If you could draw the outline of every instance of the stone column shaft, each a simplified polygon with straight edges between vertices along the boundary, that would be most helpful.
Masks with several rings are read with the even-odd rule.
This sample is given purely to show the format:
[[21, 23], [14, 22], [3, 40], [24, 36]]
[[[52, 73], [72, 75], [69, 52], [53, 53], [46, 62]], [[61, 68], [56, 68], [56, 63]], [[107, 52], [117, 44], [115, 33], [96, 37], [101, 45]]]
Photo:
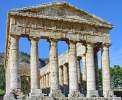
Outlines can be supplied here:
[[65, 95], [69, 94], [68, 93], [69, 80], [68, 79], [69, 76], [67, 75], [69, 75], [68, 70], [68, 64], [64, 64], [63, 67], [63, 81], [64, 79], [63, 86]]
[[82, 58], [82, 67], [83, 65], [82, 69], [83, 67], [82, 72], [82, 79], [85, 83], [87, 79], [87, 75], [86, 64], [86, 55], [83, 55]]
[[78, 82], [77, 78], [78, 80], [77, 75], [77, 64], [76, 51], [76, 43], [71, 41], [70, 40], [69, 49], [69, 97], [75, 96], [73, 95], [76, 94], [79, 92], [78, 87]]
[[47, 86], [49, 89], [49, 72], [47, 75]]
[[44, 75], [44, 88], [46, 88], [46, 75]]
[[57, 52], [58, 54], [57, 49], [57, 41], [55, 40], [51, 40], [50, 51], [50, 96], [54, 97], [58, 97], [63, 96], [60, 89], [59, 88], [59, 74], [58, 61], [58, 57]]
[[80, 63], [80, 58], [77, 58], [77, 69], [78, 81], [78, 87], [80, 91], [81, 85], [81, 76]]
[[60, 87], [63, 87], [63, 66], [60, 66], [59, 69], [59, 81]]
[[19, 88], [19, 79], [20, 77], [18, 75], [18, 38], [16, 37], [11, 36], [11, 40], [10, 51], [10, 88], [11, 90]]
[[57, 49], [57, 44], [55, 40], [53, 40], [51, 41], [50, 52], [50, 70], [51, 68], [50, 73], [51, 77], [50, 75], [51, 79], [51, 83], [50, 81], [51, 85], [50, 83], [51, 87], [51, 90], [55, 90], [59, 89], [59, 85], [58, 74], [58, 62]]
[[64, 64], [63, 67], [63, 75], [64, 85], [68, 85], [69, 84], [68, 79], [68, 64]]
[[30, 59], [31, 73], [31, 93], [32, 91], [32, 90], [37, 89], [39, 89], [39, 83], [38, 70], [38, 46], [37, 48], [38, 45], [36, 40], [32, 39], [31, 40], [31, 50]]
[[99, 79], [97, 78], [99, 78], [98, 65], [98, 59], [97, 52], [94, 52], [94, 56], [95, 68], [95, 74], [96, 84], [96, 88], [98, 91], [99, 87]]
[[110, 65], [109, 54], [109, 47], [107, 46], [103, 46], [102, 55], [102, 71], [103, 85], [103, 93], [104, 97], [110, 96], [109, 95], [109, 91], [111, 90], [110, 81], [110, 67], [109, 69]]
[[87, 97], [91, 97], [93, 94], [93, 93], [96, 89], [96, 84], [95, 77], [95, 73], [94, 60], [94, 55], [93, 48], [93, 44], [88, 44], [87, 47], [87, 55], [86, 53], [87, 61]]

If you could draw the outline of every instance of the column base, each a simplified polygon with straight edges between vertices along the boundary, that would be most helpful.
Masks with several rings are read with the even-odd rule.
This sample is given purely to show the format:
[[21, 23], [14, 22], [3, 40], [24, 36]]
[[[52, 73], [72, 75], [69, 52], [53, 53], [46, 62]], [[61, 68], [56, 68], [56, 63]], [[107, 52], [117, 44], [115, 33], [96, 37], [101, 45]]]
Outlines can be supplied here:
[[51, 91], [49, 95], [51, 97], [57, 98], [58, 97], [65, 97], [61, 91], [62, 90], [51, 90]]
[[29, 96], [35, 96], [44, 97], [45, 94], [43, 94], [41, 89], [33, 89], [32, 89], [30, 94], [29, 92]]
[[4, 100], [9, 100], [22, 99], [24, 96], [21, 90], [19, 89], [15, 89], [11, 90], [8, 94], [7, 92], [4, 96]]
[[109, 90], [108, 91], [106, 94], [106, 95], [103, 96], [105, 97], [116, 97], [116, 95], [114, 95], [113, 91]]
[[73, 91], [69, 93], [68, 96], [69, 97], [83, 97], [85, 96], [78, 91]]
[[99, 97], [98, 90], [88, 90], [87, 93], [87, 97]]

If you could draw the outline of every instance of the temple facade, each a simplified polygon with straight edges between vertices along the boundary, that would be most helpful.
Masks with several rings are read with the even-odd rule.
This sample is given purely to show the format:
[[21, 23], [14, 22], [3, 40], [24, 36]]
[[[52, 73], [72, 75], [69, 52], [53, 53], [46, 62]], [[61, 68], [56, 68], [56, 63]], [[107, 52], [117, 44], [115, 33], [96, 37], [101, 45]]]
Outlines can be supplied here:
[[[5, 63], [6, 73], [6, 94], [9, 94], [12, 90], [21, 89], [21, 86], [20, 82], [21, 80], [18, 68], [19, 64], [18, 63], [18, 51], [19, 53], [18, 42], [21, 37], [27, 37], [30, 41], [31, 45], [30, 56], [30, 72], [27, 74], [30, 74], [30, 84], [31, 88], [30, 95], [40, 95], [44, 96], [42, 92], [43, 89], [49, 88], [48, 96], [53, 97], [66, 97], [64, 96], [73, 97], [84, 97], [82, 96], [91, 97], [99, 97], [98, 86], [98, 59], [97, 54], [99, 50], [101, 52], [102, 66], [102, 72], [103, 94], [104, 97], [111, 97], [112, 95], [111, 87], [110, 82], [110, 71], [109, 69], [110, 65], [109, 52], [109, 48], [111, 44], [109, 31], [112, 29], [112, 25], [100, 18], [94, 15], [79, 9], [69, 4], [65, 3], [50, 3], [48, 4], [44, 4], [42, 5], [13, 10], [9, 11], [8, 16], [7, 22], [6, 55]], [[49, 63], [45, 66], [39, 70], [38, 63], [38, 41], [41, 39], [47, 39], [50, 44], [50, 50]], [[59, 56], [57, 49], [57, 42], [61, 40], [65, 41], [68, 45], [69, 49], [67, 52]], [[80, 67], [80, 59], [82, 59], [83, 66], [82, 69], [82, 81], [80, 75], [81, 70]], [[84, 85], [80, 82], [83, 81], [86, 83], [86, 90], [83, 89]]]

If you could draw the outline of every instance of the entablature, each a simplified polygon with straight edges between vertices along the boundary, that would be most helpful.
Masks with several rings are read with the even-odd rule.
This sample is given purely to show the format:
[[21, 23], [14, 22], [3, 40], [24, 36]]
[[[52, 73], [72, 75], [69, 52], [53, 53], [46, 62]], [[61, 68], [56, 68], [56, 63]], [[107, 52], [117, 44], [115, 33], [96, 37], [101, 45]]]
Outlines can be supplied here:
[[94, 43], [98, 43], [96, 42], [103, 43], [110, 43], [110, 39], [109, 34], [105, 33], [107, 34], [95, 33], [91, 31], [75, 31], [63, 30], [51, 29], [47, 29], [41, 28], [37, 29], [27, 28], [14, 25], [13, 27], [12, 25], [12, 30], [10, 32], [11, 35], [16, 35], [20, 36], [20, 37], [25, 35], [26, 37], [28, 34], [28, 37], [36, 38], [41, 39], [41, 38], [48, 39], [52, 38], [54, 39], [61, 40], [65, 39], [63, 40], [68, 40], [68, 41], [70, 40], [75, 41], [79, 42], [77, 41], [84, 41]]

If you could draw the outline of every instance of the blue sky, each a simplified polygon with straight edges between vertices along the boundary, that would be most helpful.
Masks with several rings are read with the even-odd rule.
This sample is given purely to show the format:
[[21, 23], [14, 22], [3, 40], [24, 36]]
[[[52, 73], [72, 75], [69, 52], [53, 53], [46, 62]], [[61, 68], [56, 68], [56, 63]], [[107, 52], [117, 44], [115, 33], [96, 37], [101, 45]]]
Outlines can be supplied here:
[[[75, 6], [77, 6], [76, 7], [94, 14], [110, 22], [114, 25], [114, 27], [111, 32], [110, 34], [111, 34], [112, 45], [110, 49], [110, 53], [111, 65], [112, 66], [116, 64], [122, 66], [122, 0], [62, 0], [69, 3]], [[5, 40], [6, 20], [7, 12], [11, 9], [16, 8], [20, 8], [22, 7], [36, 5], [48, 2], [54, 2], [54, 0], [5, 0], [1, 0], [0, 3], [0, 52], [3, 52], [5, 48]], [[39, 56], [42, 57], [48, 57], [49, 55], [49, 45], [47, 42], [43, 41], [39, 41]], [[26, 39], [22, 39], [18, 42], [20, 42], [20, 47], [19, 45], [20, 50], [29, 53], [30, 51], [30, 44], [28, 40]], [[67, 46], [64, 42], [59, 42], [58, 44], [59, 54], [60, 54], [67, 50], [68, 47]], [[55, 0], [56, 1], [63, 1], [61, 0]]]

